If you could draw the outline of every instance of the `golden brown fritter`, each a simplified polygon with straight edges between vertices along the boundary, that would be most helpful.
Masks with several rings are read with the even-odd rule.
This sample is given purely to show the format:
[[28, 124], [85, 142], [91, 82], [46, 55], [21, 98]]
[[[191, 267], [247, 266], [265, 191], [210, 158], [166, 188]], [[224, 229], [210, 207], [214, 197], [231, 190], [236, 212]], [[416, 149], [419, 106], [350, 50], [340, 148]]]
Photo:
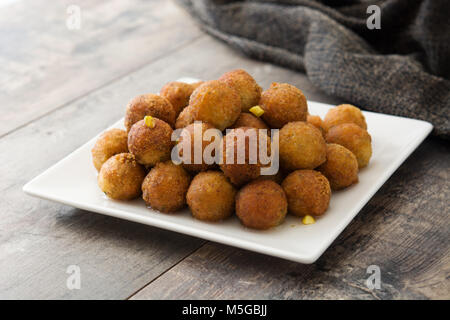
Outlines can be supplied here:
[[94, 165], [98, 172], [100, 170], [101, 166], [112, 156], [116, 154], [128, 152], [127, 141], [127, 134], [124, 130], [118, 129], [112, 129], [105, 132], [99, 137], [91, 151]]
[[360, 109], [352, 105], [348, 104], [343, 104], [335, 107], [329, 110], [326, 115], [323, 122], [325, 131], [327, 131], [334, 126], [341, 124], [348, 123], [353, 123], [357, 125], [366, 130], [367, 130], [367, 126], [365, 118]]
[[194, 122], [194, 118], [193, 109], [189, 106], [188, 106], [182, 110], [177, 119], [175, 124], [175, 128], [178, 129], [184, 128], [190, 124], [191, 124]]
[[101, 190], [110, 198], [118, 200], [130, 200], [139, 197], [141, 193], [141, 184], [145, 177], [146, 173], [145, 169], [137, 163], [134, 156], [129, 153], [122, 153], [110, 157], [102, 166], [98, 176], [98, 184]]
[[206, 122], [212, 125], [216, 128], [222, 131], [233, 124], [237, 119], [241, 112], [241, 105], [240, 98], [236, 90], [225, 83], [217, 80], [212, 80], [204, 83], [195, 90], [191, 96], [188, 108], [192, 108], [194, 120]]
[[182, 82], [174, 81], [168, 83], [164, 85], [160, 91], [160, 95], [168, 100], [172, 105], [175, 111], [176, 116], [188, 105], [190, 96], [194, 90], [194, 87], [190, 84]]
[[249, 113], [243, 112], [242, 112], [236, 121], [231, 127], [231, 128], [250, 127], [260, 129], [268, 129], [267, 133], [270, 134], [270, 128], [265, 124], [263, 120]]
[[[264, 134], [255, 128], [243, 127], [244, 128], [230, 129], [223, 139], [223, 145], [222, 162], [219, 167], [234, 185], [239, 186], [259, 177], [262, 165], [260, 161], [259, 152], [260, 147], [259, 142], [259, 137]], [[270, 138], [266, 134], [267, 150], [266, 154], [270, 155]], [[256, 144], [255, 153], [252, 155], [250, 144], [252, 138]], [[244, 156], [243, 163], [239, 163], [239, 155], [238, 151], [239, 147], [242, 151]], [[256, 161], [251, 161], [251, 156]]]
[[165, 161], [170, 159], [173, 142], [171, 141], [172, 129], [167, 123], [157, 118], [153, 118], [154, 122], [154, 128], [150, 127], [145, 124], [144, 120], [139, 121], [133, 125], [128, 135], [128, 148], [131, 153], [135, 155], [136, 159], [139, 163], [150, 167], [155, 165], [156, 163]]
[[287, 176], [282, 185], [287, 197], [288, 203], [288, 209], [289, 213], [299, 216], [311, 215], [318, 216], [322, 215], [328, 208], [331, 195], [330, 185], [326, 177], [319, 172], [312, 170], [296, 170]]
[[313, 169], [325, 162], [326, 158], [326, 143], [319, 129], [309, 123], [300, 121], [298, 122], [291, 122], [285, 125], [279, 132], [279, 150], [280, 162], [283, 167], [288, 170], [305, 169]]
[[179, 165], [175, 165], [171, 160], [164, 162], [160, 162], [153, 167], [145, 178], [142, 184], [143, 200], [154, 209], [167, 213], [176, 211], [182, 209], [186, 204], [186, 196], [191, 180], [190, 175]]
[[253, 77], [244, 70], [240, 69], [227, 72], [220, 77], [218, 81], [222, 81], [226, 83], [237, 90], [241, 100], [241, 104], [242, 112], [248, 112], [249, 109], [254, 106], [257, 105], [260, 99], [262, 89], [256, 82]]
[[141, 120], [146, 116], [151, 116], [159, 119], [164, 121], [173, 127], [175, 123], [176, 115], [174, 108], [169, 101], [165, 98], [161, 96], [153, 94], [143, 94], [145, 95], [140, 95], [132, 99], [128, 104], [126, 110], [125, 121], [124, 121], [127, 132], [129, 132], [132, 126], [137, 122]]
[[298, 121], [305, 121], [307, 116], [308, 109], [307, 106], [307, 102], [303, 92], [294, 86], [286, 83], [272, 83], [269, 89], [265, 90], [262, 94], [259, 104], [264, 111], [262, 118], [271, 128], [280, 128], [289, 122]]
[[326, 131], [325, 131], [322, 119], [317, 115], [308, 115], [306, 121], [314, 126], [321, 131], [322, 134], [325, 138]]
[[[211, 129], [215, 129], [210, 125], [204, 122], [196, 124], [191, 124], [183, 129], [187, 132], [184, 134], [189, 134], [190, 138], [190, 147], [189, 147], [191, 154], [190, 163], [183, 163], [183, 167], [187, 170], [191, 172], [197, 172], [209, 170], [215, 167], [214, 163], [208, 164], [204, 162], [203, 153], [206, 147], [215, 142], [215, 140], [207, 141], [203, 140], [203, 135], [206, 130]], [[195, 144], [195, 139], [194, 135], [195, 125], [198, 125], [199, 132], [201, 135], [201, 144], [198, 144], [202, 147], [198, 149], [199, 154], [201, 154], [201, 163], [195, 163], [195, 156], [194, 152]], [[183, 134], [179, 137], [179, 143], [184, 143]], [[183, 155], [183, 151], [182, 149], [180, 155]], [[212, 156], [216, 155], [213, 152]], [[185, 146], [183, 145], [183, 149]]]
[[244, 226], [256, 229], [267, 229], [278, 225], [283, 222], [286, 215], [288, 206], [286, 196], [282, 188], [276, 183], [270, 180], [256, 180], [246, 185], [237, 193], [236, 200], [236, 214]]
[[201, 172], [195, 176], [190, 185], [187, 194], [187, 202], [194, 217], [200, 220], [209, 221], [216, 221], [224, 219], [232, 215], [235, 207], [235, 200], [236, 190], [222, 172], [218, 171], [207, 171], [205, 172]]
[[359, 126], [353, 123], [345, 123], [332, 127], [328, 132], [326, 136], [326, 141], [329, 143], [335, 143], [343, 146], [349, 150], [355, 155], [358, 162], [359, 168], [365, 167], [369, 162], [372, 154], [371, 137], [367, 131]]
[[342, 189], [358, 182], [358, 163], [354, 154], [343, 146], [336, 144], [327, 144], [327, 161], [317, 168], [329, 181], [331, 188], [334, 190]]

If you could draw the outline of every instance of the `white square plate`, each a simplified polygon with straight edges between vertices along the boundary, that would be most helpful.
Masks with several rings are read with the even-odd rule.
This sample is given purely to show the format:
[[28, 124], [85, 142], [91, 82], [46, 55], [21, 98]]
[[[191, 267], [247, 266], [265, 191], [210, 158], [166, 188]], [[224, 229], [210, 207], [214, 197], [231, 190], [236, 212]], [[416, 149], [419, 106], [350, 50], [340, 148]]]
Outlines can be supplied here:
[[[91, 150], [97, 138], [95, 137], [84, 145], [25, 185], [23, 189], [27, 194], [58, 202], [86, 210], [153, 226], [237, 247], [302, 263], [314, 263], [391, 175], [416, 148], [432, 130], [432, 124], [423, 121], [370, 112], [364, 112], [368, 126], [368, 130], [372, 137], [373, 155], [368, 166], [359, 172], [359, 183], [339, 192], [333, 192], [328, 211], [312, 225], [302, 225], [300, 218], [288, 216], [282, 225], [266, 231], [257, 231], [243, 227], [236, 217], [217, 223], [208, 223], [193, 219], [188, 209], [174, 214], [166, 214], [147, 208], [143, 200], [139, 199], [128, 202], [115, 201], [107, 198], [97, 185], [97, 172], [92, 163]], [[325, 104], [309, 101], [309, 113], [323, 117], [332, 106]], [[123, 118], [111, 127], [123, 128]], [[190, 82], [198, 80], [183, 77], [182, 81]]]

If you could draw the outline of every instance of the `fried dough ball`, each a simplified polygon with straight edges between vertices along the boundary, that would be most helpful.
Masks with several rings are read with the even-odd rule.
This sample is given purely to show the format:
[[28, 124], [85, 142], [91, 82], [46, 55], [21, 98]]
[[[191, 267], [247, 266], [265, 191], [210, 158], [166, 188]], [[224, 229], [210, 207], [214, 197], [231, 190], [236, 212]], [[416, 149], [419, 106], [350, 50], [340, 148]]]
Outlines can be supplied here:
[[243, 112], [242, 112], [236, 121], [231, 128], [250, 127], [260, 129], [267, 129], [269, 134], [270, 129], [264, 122], [264, 121], [257, 117], [249, 113]]
[[325, 131], [324, 126], [322, 119], [317, 115], [308, 115], [306, 121], [311, 124], [313, 125], [320, 130], [323, 136], [325, 136], [326, 129]]
[[[242, 128], [230, 129], [223, 139], [223, 145], [222, 162], [219, 167], [234, 185], [239, 186], [259, 177], [262, 165], [260, 161], [259, 153], [260, 145], [259, 146], [260, 135], [265, 134], [254, 128], [244, 127]], [[244, 158], [244, 163], [238, 163], [238, 149], [243, 150]], [[266, 154], [270, 154], [270, 138], [266, 134], [267, 147]], [[254, 141], [256, 144], [255, 153], [250, 149], [250, 141]], [[251, 155], [254, 161], [251, 161]]]
[[134, 156], [129, 153], [120, 153], [109, 158], [101, 167], [97, 180], [100, 188], [109, 198], [119, 200], [130, 200], [139, 197], [141, 193], [141, 184], [145, 177], [146, 173], [145, 169], [137, 163]]
[[280, 185], [270, 180], [256, 180], [246, 185], [237, 193], [236, 200], [236, 214], [244, 226], [256, 229], [267, 229], [279, 225], [284, 219], [286, 215], [288, 205], [286, 196]]
[[217, 80], [211, 80], [213, 81], [208, 81], [199, 86], [193, 93], [190, 98], [189, 107], [193, 109], [194, 120], [197, 120], [209, 123], [221, 131], [230, 126], [237, 120], [241, 112], [241, 105], [240, 98], [236, 90], [225, 83]]
[[241, 104], [242, 112], [248, 112], [249, 109], [254, 106], [257, 105], [260, 99], [262, 89], [256, 82], [253, 77], [244, 70], [240, 69], [227, 72], [220, 77], [219, 80], [224, 82], [236, 89], [239, 95], [241, 100]]
[[[203, 123], [195, 123], [191, 124], [184, 128], [190, 136], [190, 145], [191, 159], [190, 163], [183, 163], [183, 167], [187, 170], [191, 172], [196, 172], [205, 171], [213, 168], [215, 164], [209, 164], [205, 163], [203, 157], [203, 153], [206, 147], [213, 143], [214, 143], [214, 139], [207, 141], [203, 140], [203, 135], [206, 130], [215, 128], [210, 125], [202, 122]], [[195, 157], [194, 151], [195, 147], [195, 141], [194, 132], [196, 124], [198, 126], [199, 132], [201, 135], [202, 140], [201, 145], [201, 149], [199, 148], [198, 152], [201, 152], [202, 157], [201, 158], [201, 163], [194, 163]], [[179, 138], [179, 143], [183, 143], [183, 134]], [[180, 155], [184, 155], [182, 150]], [[213, 157], [216, 154], [212, 154]]]
[[128, 152], [127, 141], [127, 134], [124, 130], [118, 129], [112, 129], [105, 132], [99, 137], [91, 151], [94, 165], [98, 172], [100, 170], [102, 165], [112, 156], [116, 154]]
[[367, 126], [365, 118], [360, 109], [352, 105], [348, 104], [341, 104], [329, 110], [326, 115], [323, 122], [325, 130], [327, 131], [334, 126], [345, 123], [353, 123], [357, 125], [366, 130], [367, 130]]
[[312, 170], [296, 170], [287, 176], [282, 185], [287, 197], [288, 203], [288, 209], [289, 213], [299, 216], [311, 215], [318, 216], [322, 215], [328, 208], [331, 195], [331, 191], [329, 181], [320, 172]]
[[175, 111], [176, 116], [188, 105], [190, 96], [194, 90], [194, 87], [190, 84], [187, 83], [174, 81], [175, 82], [170, 82], [164, 85], [160, 91], [160, 95], [168, 100], [172, 105]]
[[172, 127], [175, 123], [176, 115], [174, 107], [171, 104], [167, 99], [161, 96], [154, 94], [143, 94], [145, 95], [140, 95], [132, 99], [128, 104], [126, 110], [125, 121], [124, 121], [127, 132], [129, 132], [132, 126], [137, 122], [141, 120], [146, 116], [151, 116], [157, 118], [166, 122]]
[[235, 207], [235, 201], [236, 189], [229, 181], [221, 171], [207, 171], [205, 172], [201, 172], [195, 176], [190, 185], [186, 196], [188, 204], [194, 217], [200, 220], [209, 221], [216, 221], [224, 219], [232, 215]]
[[164, 162], [160, 162], [153, 167], [145, 178], [142, 184], [142, 191], [145, 202], [153, 208], [162, 212], [173, 212], [183, 208], [186, 204], [186, 195], [191, 179], [189, 174], [179, 165], [175, 165], [171, 160]]
[[358, 163], [354, 154], [343, 146], [336, 144], [327, 144], [327, 161], [317, 168], [328, 180], [332, 189], [337, 190], [342, 189], [358, 182]]
[[153, 118], [154, 127], [147, 126], [143, 119], [133, 125], [128, 135], [128, 148], [131, 153], [135, 155], [136, 159], [139, 163], [150, 167], [155, 165], [156, 163], [169, 160], [171, 156], [171, 151], [173, 144], [171, 140], [172, 128], [165, 122], [157, 118]]
[[307, 102], [303, 92], [294, 86], [286, 83], [272, 83], [269, 89], [265, 90], [262, 94], [259, 104], [264, 111], [262, 118], [271, 128], [280, 128], [289, 122], [298, 121], [305, 121], [307, 116]]
[[177, 118], [175, 125], [175, 128], [178, 129], [184, 128], [190, 124], [191, 124], [194, 122], [194, 118], [193, 109], [189, 105], [182, 110]]
[[288, 170], [305, 169], [313, 169], [320, 165], [326, 161], [326, 143], [319, 129], [318, 129], [310, 123], [298, 121], [300, 122], [291, 122], [285, 125], [279, 132], [279, 153], [281, 165]]
[[358, 162], [359, 169], [360, 168], [366, 167], [370, 159], [372, 154], [371, 137], [367, 131], [359, 126], [353, 123], [347, 123], [339, 125], [333, 127], [327, 132], [326, 139], [327, 143], [335, 143], [343, 146], [349, 150], [355, 155]]

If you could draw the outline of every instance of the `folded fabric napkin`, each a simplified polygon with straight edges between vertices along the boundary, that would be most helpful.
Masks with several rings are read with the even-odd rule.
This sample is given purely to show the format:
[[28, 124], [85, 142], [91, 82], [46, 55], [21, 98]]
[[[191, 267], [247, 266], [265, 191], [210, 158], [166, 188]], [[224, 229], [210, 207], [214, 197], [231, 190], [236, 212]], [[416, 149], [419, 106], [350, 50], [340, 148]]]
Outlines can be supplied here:
[[[450, 0], [399, 0], [377, 1], [353, 0], [293, 0], [275, 1], [265, 0], [241, 1], [207, 0], [178, 0], [197, 21], [204, 30], [234, 47], [251, 57], [306, 72], [311, 82], [327, 93], [341, 98], [346, 102], [355, 104], [363, 109], [426, 120], [435, 126], [434, 134], [445, 139], [450, 138]], [[367, 11], [368, 5], [377, 5], [380, 10], [380, 29], [368, 29], [367, 19], [372, 27], [376, 21], [376, 11]]]

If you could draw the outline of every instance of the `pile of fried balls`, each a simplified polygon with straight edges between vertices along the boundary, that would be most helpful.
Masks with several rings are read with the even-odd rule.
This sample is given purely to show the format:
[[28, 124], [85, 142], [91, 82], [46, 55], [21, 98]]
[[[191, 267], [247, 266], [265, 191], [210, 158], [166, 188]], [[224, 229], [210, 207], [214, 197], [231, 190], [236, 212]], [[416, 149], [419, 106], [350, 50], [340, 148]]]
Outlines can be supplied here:
[[[217, 80], [193, 83], [169, 82], [161, 89], [159, 94], [144, 94], [136, 97], [127, 104], [124, 123], [126, 130], [112, 129], [105, 132], [98, 138], [92, 150], [93, 163], [98, 172], [98, 186], [109, 198], [119, 200], [131, 200], [141, 196], [149, 207], [165, 213], [175, 212], [188, 205], [194, 218], [205, 221], [219, 221], [230, 217], [235, 213], [244, 226], [256, 229], [267, 229], [278, 225], [283, 222], [287, 213], [297, 216], [305, 224], [313, 224], [316, 218], [324, 214], [328, 208], [332, 190], [340, 190], [358, 182], [358, 170], [367, 166], [372, 154], [371, 137], [367, 131], [367, 124], [359, 108], [349, 104], [343, 104], [330, 109], [323, 120], [318, 116], [308, 114], [307, 100], [301, 90], [287, 83], [273, 83], [265, 92], [246, 71], [240, 69], [225, 73]], [[170, 159], [173, 146], [181, 141], [171, 141], [173, 129], [185, 128], [193, 138], [195, 121], [201, 121], [202, 131], [213, 128], [223, 131], [229, 129], [220, 142], [228, 148], [235, 148], [239, 142], [249, 143], [246, 139], [229, 139], [231, 131], [238, 135], [254, 129], [261, 135], [260, 129], [279, 129], [279, 152], [280, 170], [274, 175], [260, 175], [263, 163], [248, 161], [248, 148], [246, 148], [245, 163], [230, 163], [224, 160], [229, 154], [224, 151], [222, 164], [208, 164], [204, 162], [192, 164], [176, 164]], [[212, 142], [202, 140], [203, 151]]]

